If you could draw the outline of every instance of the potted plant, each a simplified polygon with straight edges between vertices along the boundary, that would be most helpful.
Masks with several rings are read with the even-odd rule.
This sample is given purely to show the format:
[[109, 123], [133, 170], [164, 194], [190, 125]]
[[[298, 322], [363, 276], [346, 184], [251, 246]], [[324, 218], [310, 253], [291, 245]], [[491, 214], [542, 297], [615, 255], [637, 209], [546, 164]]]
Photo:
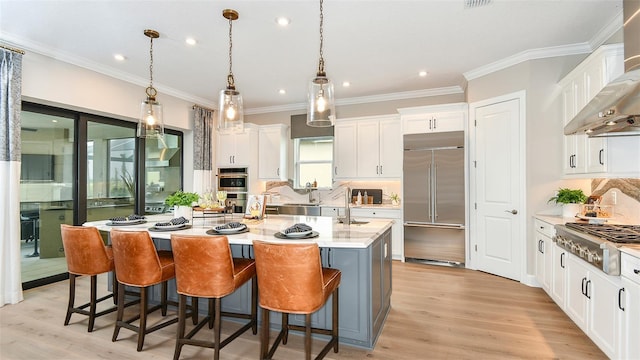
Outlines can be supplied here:
[[400, 198], [398, 194], [392, 192], [389, 197], [392, 203], [392, 205], [396, 206], [399, 205], [400, 201]]
[[578, 189], [560, 188], [555, 196], [549, 199], [548, 202], [554, 202], [557, 204], [563, 204], [563, 211], [562, 213], [563, 217], [574, 217], [579, 211], [579, 204], [583, 204], [587, 200], [587, 196], [583, 192], [582, 190]]
[[192, 218], [192, 207], [193, 203], [198, 201], [200, 197], [199, 194], [192, 192], [184, 192], [181, 190], [179, 190], [174, 193], [168, 196], [165, 200], [165, 204], [169, 205], [174, 207], [174, 217], [177, 218], [181, 216], [189, 220], [193, 219]]

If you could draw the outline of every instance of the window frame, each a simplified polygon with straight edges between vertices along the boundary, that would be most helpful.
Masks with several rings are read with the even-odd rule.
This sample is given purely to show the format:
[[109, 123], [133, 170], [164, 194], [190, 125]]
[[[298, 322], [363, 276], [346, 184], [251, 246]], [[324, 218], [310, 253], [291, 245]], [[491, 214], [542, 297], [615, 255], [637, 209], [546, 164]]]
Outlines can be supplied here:
[[[300, 165], [313, 164], [329, 164], [331, 169], [333, 169], [334, 157], [335, 147], [334, 149], [335, 137], [331, 135], [329, 136], [303, 137], [294, 139], [294, 178], [293, 184], [294, 188], [306, 188], [306, 184], [302, 184], [300, 180]], [[329, 160], [320, 160], [300, 161], [300, 141], [308, 141], [310, 140], [326, 140], [326, 142], [331, 142], [332, 146], [331, 155]], [[324, 189], [331, 189], [332, 185], [327, 187], [325, 185], [317, 188]], [[333, 173], [331, 173], [331, 178], [333, 183]]]

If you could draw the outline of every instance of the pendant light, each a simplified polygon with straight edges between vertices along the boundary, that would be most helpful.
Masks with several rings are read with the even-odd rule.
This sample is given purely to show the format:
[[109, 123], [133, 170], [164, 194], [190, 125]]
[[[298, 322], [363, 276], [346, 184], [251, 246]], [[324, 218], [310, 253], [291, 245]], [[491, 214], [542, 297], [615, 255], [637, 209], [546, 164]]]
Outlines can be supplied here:
[[164, 130], [162, 105], [156, 101], [157, 90], [153, 86], [153, 39], [159, 38], [159, 32], [154, 30], [146, 29], [144, 31], [144, 35], [150, 38], [150, 64], [149, 68], [150, 76], [150, 83], [146, 90], [147, 99], [141, 102], [141, 111], [137, 129], [137, 136], [145, 138], [162, 138], [164, 135]]
[[327, 77], [324, 69], [323, 46], [323, 0], [320, 0], [320, 54], [318, 70], [316, 76], [311, 82], [309, 86], [308, 96], [307, 125], [314, 127], [326, 127], [333, 126], [335, 122], [335, 110], [334, 87], [332, 82]]
[[223, 17], [229, 20], [229, 73], [227, 77], [227, 88], [220, 91], [218, 111], [218, 131], [222, 133], [234, 133], [243, 131], [243, 101], [240, 92], [236, 90], [232, 70], [232, 22], [238, 19], [239, 15], [237, 11], [230, 9], [225, 9], [223, 12]]

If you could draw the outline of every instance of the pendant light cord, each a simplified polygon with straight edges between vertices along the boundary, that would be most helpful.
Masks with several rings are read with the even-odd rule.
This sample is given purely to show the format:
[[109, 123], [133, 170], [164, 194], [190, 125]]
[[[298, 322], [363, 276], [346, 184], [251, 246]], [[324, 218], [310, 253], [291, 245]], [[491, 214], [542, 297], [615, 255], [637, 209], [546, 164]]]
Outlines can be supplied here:
[[149, 68], [150, 74], [150, 87], [153, 88], [153, 37], [150, 37], [150, 64]]
[[229, 69], [228, 80], [228, 87], [229, 89], [233, 89], [235, 88], [234, 79], [232, 71], [232, 45], [233, 47], [232, 38], [232, 23], [233, 21], [230, 17], [229, 22]]
[[320, 74], [324, 74], [324, 69], [323, 48], [323, 0], [320, 0], [320, 31], [319, 29], [320, 35], [320, 55], [318, 73]]

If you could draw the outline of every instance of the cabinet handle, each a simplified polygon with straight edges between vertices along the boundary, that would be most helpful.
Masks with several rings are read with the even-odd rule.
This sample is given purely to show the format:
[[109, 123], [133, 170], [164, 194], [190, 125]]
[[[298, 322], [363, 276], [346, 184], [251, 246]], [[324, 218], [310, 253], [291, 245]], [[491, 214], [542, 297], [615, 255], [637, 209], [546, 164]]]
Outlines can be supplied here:
[[279, 168], [277, 168], [277, 176], [279, 176], [280, 175]]
[[433, 129], [432, 128], [432, 120], [430, 117], [429, 122], [429, 130]]
[[604, 149], [600, 149], [599, 154], [599, 161], [600, 165], [604, 165], [603, 159]]
[[332, 248], [329, 247], [328, 250], [327, 261], [329, 269], [330, 268], [332, 268], [331, 259], [331, 254]]
[[562, 254], [561, 252], [560, 259], [560, 264], [561, 268], [565, 268], [564, 262], [563, 262], [565, 254], [564, 251]]
[[621, 302], [622, 293], [625, 292], [625, 288], [621, 288], [620, 290], [619, 288], [618, 299], [618, 306], [620, 310], [625, 311], [625, 309], [626, 308], [622, 307]]
[[232, 156], [229, 156], [229, 163], [232, 164], [233, 163]]
[[383, 168], [381, 164], [380, 166], [380, 175], [384, 174], [383, 173]]
[[437, 126], [437, 118], [434, 118], [433, 121], [433, 129], [435, 130]]
[[379, 166], [376, 166], [376, 173], [378, 176], [379, 172]]
[[337, 175], [337, 167], [338, 166], [334, 167], [334, 175]]
[[640, 274], [640, 269], [634, 269], [633, 272], [634, 270], [634, 274]]
[[586, 286], [585, 288], [586, 292], [585, 296], [589, 299], [591, 299], [590, 293], [590, 288], [591, 280], [589, 280], [586, 282]]
[[585, 296], [586, 296], [585, 284], [587, 280], [587, 279], [585, 276], [582, 280], [581, 289], [582, 294]]

